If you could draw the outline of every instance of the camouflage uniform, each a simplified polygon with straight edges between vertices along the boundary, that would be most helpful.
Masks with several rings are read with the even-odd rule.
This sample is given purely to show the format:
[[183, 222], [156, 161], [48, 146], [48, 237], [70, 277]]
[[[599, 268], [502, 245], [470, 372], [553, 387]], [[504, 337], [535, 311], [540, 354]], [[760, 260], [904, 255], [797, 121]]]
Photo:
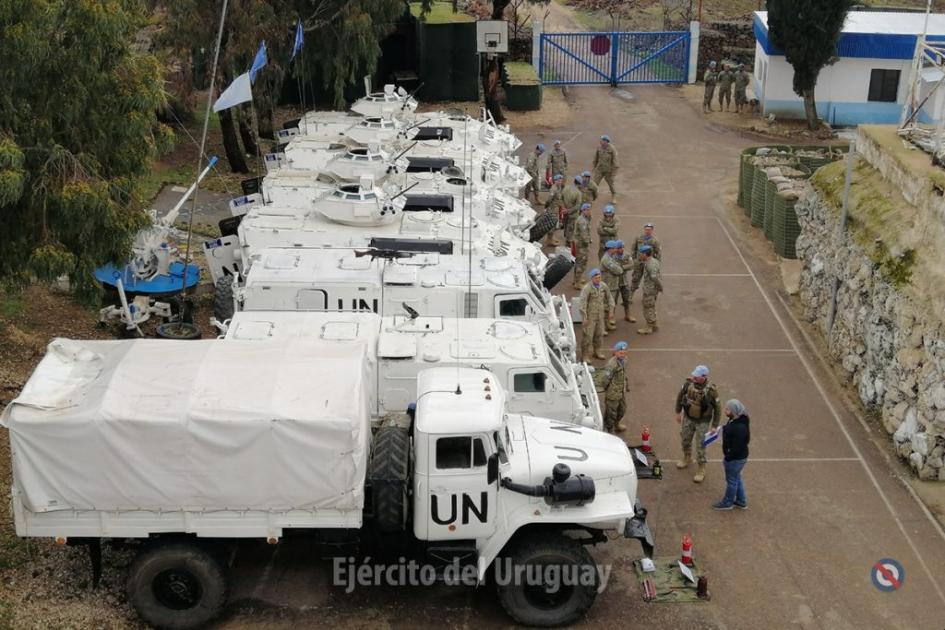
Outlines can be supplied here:
[[626, 401], [625, 394], [629, 389], [627, 380], [625, 362], [614, 356], [608, 360], [602, 368], [594, 373], [596, 386], [604, 393], [605, 406], [604, 413], [604, 427], [607, 432], [615, 433], [626, 412]]
[[734, 75], [732, 71], [725, 67], [718, 75], [718, 100], [720, 107], [720, 111], [724, 109], [727, 110], [731, 104], [732, 87], [734, 79]]
[[[618, 257], [609, 251], [601, 258], [600, 267], [603, 281], [610, 289], [613, 303], [615, 307], [618, 296], [622, 297], [626, 302], [629, 298], [629, 294], [626, 279], [626, 270], [622, 263], [622, 258]], [[608, 316], [607, 327], [608, 332], [617, 328], [612, 310]]]
[[565, 243], [568, 244], [572, 242], [575, 221], [579, 215], [582, 202], [582, 196], [580, 191], [574, 184], [570, 184], [564, 188], [562, 195], [562, 201], [565, 208], [565, 213], [563, 223], [563, 230]]
[[593, 170], [592, 179], [595, 184], [599, 184], [602, 179], [606, 180], [612, 196], [616, 194], [613, 181], [613, 178], [618, 168], [618, 158], [616, 149], [609, 142], [606, 148], [598, 146], [593, 161]]
[[586, 361], [592, 359], [591, 354], [601, 359], [605, 358], [600, 350], [606, 319], [613, 310], [613, 299], [606, 284], [602, 281], [598, 287], [594, 287], [593, 282], [587, 282], [582, 290], [579, 297], [582, 320], [582, 333], [581, 348], [582, 360]]
[[[560, 217], [560, 211], [563, 205], [563, 187], [556, 185], [551, 188], [549, 196], [545, 203], [546, 211], [551, 212]], [[553, 246], [558, 244], [558, 240], [556, 234], [556, 229], [551, 229], [547, 235], [545, 241], [545, 246]]]
[[646, 334], [649, 332], [654, 332], [658, 329], [656, 311], [656, 303], [658, 294], [663, 290], [661, 279], [661, 270], [660, 261], [652, 257], [644, 263], [644, 268], [642, 278], [642, 297], [643, 313], [648, 329], [642, 329], [640, 334]]
[[631, 254], [630, 259], [633, 263], [631, 278], [631, 283], [629, 291], [631, 300], [633, 295], [640, 286], [644, 268], [644, 263], [639, 260], [639, 249], [644, 245], [650, 245], [653, 251], [652, 254], [653, 258], [661, 261], [661, 250], [659, 240], [654, 236], [646, 237], [645, 235], [641, 235], [636, 238], [631, 247]]
[[618, 239], [619, 223], [619, 219], [614, 215], [607, 215], [605, 214], [598, 226], [597, 231], [600, 241], [598, 255], [600, 261], [606, 252], [605, 243], [610, 240], [614, 240]]
[[592, 237], [590, 219], [583, 215], [579, 215], [575, 222], [574, 235], [574, 240], [576, 244], [575, 251], [575, 257], [574, 276], [575, 274], [574, 288], [580, 288], [580, 281], [586, 277], [587, 266], [589, 257], [589, 253], [592, 243]]
[[740, 112], [742, 107], [744, 107], [747, 103], [747, 95], [746, 91], [750, 81], [750, 75], [743, 69], [741, 69], [735, 73], [734, 86], [734, 98], [736, 107], [736, 111]]
[[710, 428], [717, 428], [721, 420], [721, 407], [717, 390], [715, 385], [707, 381], [701, 384], [695, 382], [688, 378], [677, 395], [675, 406], [676, 413], [683, 412], [683, 419], [680, 433], [682, 450], [685, 460], [690, 460], [693, 437], [696, 441], [697, 463], [704, 467], [706, 462], [705, 447], [702, 443], [705, 434]]
[[712, 111], [712, 100], [719, 75], [716, 71], [710, 68], [706, 68], [703, 79], [705, 87], [703, 103], [703, 111]]
[[590, 180], [578, 187], [582, 194], [582, 203], [592, 203], [597, 199], [599, 188], [592, 180]]
[[564, 150], [553, 149], [549, 155], [549, 159], [548, 162], [551, 175], [560, 174], [565, 177], [567, 176], [568, 161], [567, 154]]
[[531, 180], [526, 185], [524, 191], [524, 198], [527, 199], [530, 192], [533, 196], [535, 201], [539, 203], [538, 191], [540, 190], [539, 169], [539, 162], [540, 156], [532, 151], [527, 159], [525, 167], [526, 172], [531, 176]]

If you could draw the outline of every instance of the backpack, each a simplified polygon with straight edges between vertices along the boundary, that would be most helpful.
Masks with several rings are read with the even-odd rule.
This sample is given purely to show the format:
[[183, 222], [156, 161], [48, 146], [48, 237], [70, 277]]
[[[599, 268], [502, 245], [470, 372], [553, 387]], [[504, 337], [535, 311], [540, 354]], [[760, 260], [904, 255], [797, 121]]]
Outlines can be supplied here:
[[708, 407], [707, 392], [709, 388], [708, 382], [705, 387], [699, 388], [694, 382], [690, 381], [684, 386], [685, 392], [684, 402], [687, 416], [693, 419], [700, 419], [704, 414]]

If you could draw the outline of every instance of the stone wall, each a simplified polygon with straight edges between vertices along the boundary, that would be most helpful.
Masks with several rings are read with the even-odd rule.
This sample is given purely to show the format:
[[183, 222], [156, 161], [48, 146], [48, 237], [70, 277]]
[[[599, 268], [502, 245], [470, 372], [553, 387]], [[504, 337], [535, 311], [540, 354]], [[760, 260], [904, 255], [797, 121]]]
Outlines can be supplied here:
[[702, 23], [700, 34], [697, 79], [701, 79], [710, 60], [741, 63], [745, 64], [750, 73], [754, 63], [754, 50], [755, 42], [751, 21], [726, 21]]
[[[837, 198], [815, 184], [796, 205], [801, 231], [797, 244], [798, 257], [803, 261], [799, 293], [806, 319], [816, 325], [826, 338], [831, 358], [840, 367], [866, 409], [879, 415], [884, 428], [892, 436], [898, 452], [924, 480], [945, 480], [945, 327], [943, 313], [924, 291], [917, 291], [910, 274], [894, 273], [887, 260], [879, 256], [862, 233], [854, 234], [865, 222], [851, 205], [851, 234], [843, 238], [838, 234], [839, 214]], [[833, 282], [838, 275], [840, 279], [835, 320], [831, 331], [827, 330]], [[859, 178], [867, 178], [867, 168], [879, 177], [880, 170], [865, 164], [857, 170]], [[872, 160], [881, 161], [878, 148], [873, 145], [869, 152]], [[904, 198], [897, 197], [897, 203], [907, 204]], [[914, 191], [907, 190], [907, 195], [917, 198]], [[945, 249], [945, 240], [937, 245]], [[883, 245], [877, 237], [876, 247]]]

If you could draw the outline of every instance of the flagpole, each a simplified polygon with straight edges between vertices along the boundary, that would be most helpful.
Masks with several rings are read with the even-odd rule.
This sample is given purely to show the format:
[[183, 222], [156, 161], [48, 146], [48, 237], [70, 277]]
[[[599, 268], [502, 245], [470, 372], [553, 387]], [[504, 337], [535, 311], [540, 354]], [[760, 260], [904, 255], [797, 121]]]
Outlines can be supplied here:
[[264, 176], [265, 173], [261, 163], [261, 150], [259, 133], [258, 128], [258, 118], [254, 103], [254, 99], [250, 99], [251, 106], [251, 110], [253, 118], [254, 127], [253, 131], [255, 136], [256, 143], [257, 173], [258, 176]]

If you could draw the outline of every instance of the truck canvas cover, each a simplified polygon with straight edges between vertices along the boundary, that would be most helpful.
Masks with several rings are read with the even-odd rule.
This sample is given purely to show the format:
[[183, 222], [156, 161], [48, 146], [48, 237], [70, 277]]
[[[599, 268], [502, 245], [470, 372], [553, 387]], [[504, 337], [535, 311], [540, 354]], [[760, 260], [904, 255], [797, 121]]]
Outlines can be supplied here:
[[125, 511], [302, 510], [361, 510], [367, 454], [370, 440], [365, 343], [340, 344], [298, 338], [285, 341], [74, 341], [56, 338], [19, 396], [5, 410], [0, 420], [9, 429], [15, 482], [25, 507], [35, 513], [69, 510]]

